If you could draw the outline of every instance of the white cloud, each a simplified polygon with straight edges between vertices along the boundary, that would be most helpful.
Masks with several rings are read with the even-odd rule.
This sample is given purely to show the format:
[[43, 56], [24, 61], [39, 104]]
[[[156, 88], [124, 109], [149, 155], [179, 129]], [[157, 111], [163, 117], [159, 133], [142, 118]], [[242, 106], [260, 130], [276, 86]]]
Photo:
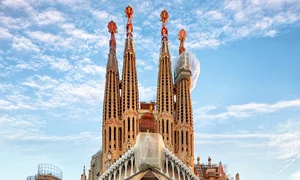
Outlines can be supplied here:
[[274, 37], [276, 36], [277, 32], [276, 30], [271, 30], [267, 32], [266, 31], [265, 36]]
[[92, 140], [96, 141], [100, 139], [97, 135], [90, 132], [81, 132], [78, 134], [61, 136], [44, 134], [40, 129], [45, 126], [46, 121], [41, 118], [40, 116], [21, 115], [0, 114], [0, 141], [48, 141], [46, 142], [53, 141], [75, 141], [73, 140], [82, 141]]
[[12, 34], [10, 34], [8, 30], [0, 27], [0, 39], [9, 39], [13, 37]]
[[26, 102], [23, 101], [25, 100], [21, 98], [19, 99], [15, 99], [14, 97], [10, 97], [10, 100], [0, 99], [0, 110], [9, 110], [7, 111], [16, 110], [33, 110], [37, 109], [35, 107], [31, 105]]
[[234, 11], [243, 9], [242, 8], [242, 0], [232, 0], [227, 3], [225, 3], [226, 5], [224, 7], [224, 9], [228, 9]]
[[296, 117], [296, 118], [288, 120], [288, 121], [278, 125], [276, 132], [277, 133], [276, 137], [272, 138], [269, 144], [269, 146], [277, 150], [275, 155], [277, 159], [291, 159], [300, 158], [300, 140], [299, 142], [300, 136], [300, 117]]
[[49, 11], [45, 11], [41, 13], [39, 13], [34, 16], [34, 20], [35, 20], [37, 24], [42, 25], [54, 24], [61, 23], [65, 21], [65, 17], [64, 16], [61, 12], [54, 10], [47, 10]]
[[21, 29], [23, 30], [27, 28], [30, 24], [31, 23], [27, 20], [29, 19], [23, 18], [10, 17], [8, 16], [0, 15], [1, 19], [0, 24], [3, 24], [3, 28], [4, 27], [8, 29], [20, 30]]
[[57, 69], [61, 71], [67, 71], [71, 69], [73, 67], [68, 63], [70, 62], [66, 59], [62, 58], [57, 58], [53, 61], [50, 61], [50, 64], [53, 69]]
[[6, 7], [14, 9], [16, 9], [20, 10], [20, 8], [24, 8], [24, 10], [29, 11], [33, 10], [32, 9], [32, 8], [29, 3], [25, 0], [4, 0], [0, 3]]
[[289, 161], [282, 169], [275, 173], [272, 179], [276, 179], [276, 177], [289, 167], [298, 159], [300, 159], [300, 141], [299, 143], [300, 135], [300, 117], [296, 117], [295, 119], [291, 119], [288, 121], [278, 125], [277, 130], [278, 135], [270, 140], [269, 144], [268, 144], [270, 148], [274, 151], [273, 156], [277, 158], [275, 159], [289, 160]]
[[238, 140], [249, 139], [255, 138], [260, 139], [268, 139], [274, 137], [274, 135], [270, 134], [261, 134], [255, 133], [249, 134], [251, 133], [229, 134], [211, 134], [195, 133], [195, 138], [203, 140], [211, 140], [232, 139]]
[[214, 20], [219, 20], [223, 19], [223, 15], [220, 11], [212, 10], [213, 11], [208, 11], [205, 15], [209, 18], [213, 19]]
[[9, 135], [6, 136], [5, 139], [11, 141], [15, 140], [22, 141], [48, 141], [46, 142], [53, 141], [85, 141], [92, 140], [97, 141], [95, 140], [100, 140], [100, 137], [95, 135], [95, 134], [88, 132], [80, 132], [80, 133], [75, 135], [57, 136], [40, 134], [30, 135], [17, 134]]
[[112, 18], [112, 17], [108, 12], [104, 11], [101, 11], [95, 10], [93, 11], [92, 12], [92, 13], [96, 18], [106, 22], [110, 19], [114, 19], [116, 18]]
[[219, 119], [219, 120], [231, 118], [242, 118], [251, 116], [260, 113], [268, 113], [280, 110], [281, 109], [287, 108], [300, 107], [300, 99], [294, 99], [296, 100], [284, 101], [280, 101], [273, 104], [257, 103], [251, 103], [240, 105], [231, 105], [226, 107], [226, 111], [225, 112], [217, 113], [209, 113], [210, 110], [214, 110], [213, 109], [209, 107], [214, 107], [214, 109], [216, 109], [214, 106], [204, 107], [199, 108], [201, 109], [195, 109], [195, 119]]
[[22, 50], [29, 51], [33, 51], [38, 52], [40, 51], [39, 47], [35, 45], [28, 39], [22, 36], [18, 36], [13, 38], [13, 42], [12, 47], [17, 50], [20, 51], [24, 51]]
[[296, 172], [291, 175], [290, 178], [293, 178], [290, 180], [299, 180], [300, 178], [300, 170]]
[[27, 32], [28, 35], [33, 39], [39, 40], [40, 41], [44, 43], [54, 43], [57, 39], [58, 41], [58, 36], [52, 35], [54, 34], [47, 33], [40, 31], [34, 31], [32, 32]]
[[150, 100], [155, 101], [156, 99], [156, 87], [150, 86], [148, 86], [146, 87], [140, 84], [139, 85], [139, 99], [143, 100], [144, 101], [152, 101]]

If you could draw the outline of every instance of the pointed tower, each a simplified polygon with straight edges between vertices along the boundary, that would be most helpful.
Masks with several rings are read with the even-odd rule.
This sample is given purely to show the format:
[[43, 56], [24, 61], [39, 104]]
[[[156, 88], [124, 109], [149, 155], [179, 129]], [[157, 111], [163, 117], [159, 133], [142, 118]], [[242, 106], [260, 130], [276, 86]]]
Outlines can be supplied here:
[[88, 180], [93, 180], [92, 170], [90, 169], [92, 169], [92, 165], [91, 165], [89, 170], [88, 173]]
[[235, 180], [240, 180], [240, 176], [238, 172], [235, 177]]
[[122, 85], [121, 106], [122, 123], [123, 131], [123, 152], [135, 145], [135, 139], [139, 129], [138, 124], [138, 108], [139, 104], [138, 103], [139, 99], [138, 92], [138, 84], [136, 68], [136, 59], [134, 49], [134, 45], [132, 33], [133, 29], [132, 22], [133, 15], [134, 13], [133, 9], [128, 5], [125, 10], [126, 15], [128, 19], [126, 29], [127, 32], [125, 44], [123, 65], [122, 78], [121, 87]]
[[[111, 164], [111, 161], [118, 159], [122, 152], [122, 133], [121, 122], [119, 118], [120, 99], [119, 90], [119, 77], [118, 64], [116, 56], [116, 46], [115, 33], [117, 33], [117, 25], [112, 21], [108, 23], [108, 30], [111, 35], [109, 46], [110, 47], [109, 51], [107, 64], [106, 69], [106, 78], [104, 99], [103, 106], [103, 110], [102, 133], [102, 168], [101, 173]], [[111, 157], [108, 158], [109, 153]], [[108, 152], [114, 152], [112, 154]]]
[[191, 86], [191, 78], [192, 74], [187, 62], [189, 61], [188, 56], [185, 52], [184, 43], [186, 37], [186, 33], [183, 29], [178, 33], [178, 38], [180, 42], [179, 52], [180, 56], [175, 69], [176, 73], [175, 82], [175, 88], [176, 86], [175, 94], [176, 100], [175, 105], [176, 115], [175, 124], [176, 122], [175, 129], [175, 152], [180, 159], [189, 167], [193, 170], [194, 168], [194, 133], [192, 113], [192, 105], [190, 92]]
[[83, 168], [83, 173], [81, 175], [81, 180], [88, 180], [86, 178], [85, 169], [85, 165]]
[[165, 145], [172, 151], [174, 151], [174, 143], [173, 134], [174, 122], [173, 113], [174, 109], [173, 88], [172, 73], [170, 53], [169, 49], [168, 40], [168, 30], [166, 26], [169, 17], [168, 13], [165, 9], [160, 15], [162, 23], [162, 27], [161, 31], [162, 39], [160, 51], [159, 64], [158, 78], [157, 93], [157, 106], [158, 116], [157, 120], [158, 132], [162, 135]]

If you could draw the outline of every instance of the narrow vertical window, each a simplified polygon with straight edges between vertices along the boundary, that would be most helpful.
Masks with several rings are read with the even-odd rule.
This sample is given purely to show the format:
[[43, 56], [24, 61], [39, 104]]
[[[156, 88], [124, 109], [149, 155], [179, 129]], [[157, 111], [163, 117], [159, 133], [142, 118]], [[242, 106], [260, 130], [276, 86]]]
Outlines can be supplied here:
[[104, 153], [106, 150], [106, 130], [104, 130]]
[[186, 131], [186, 143], [188, 149], [188, 131]]
[[128, 118], [128, 132], [130, 132], [130, 118]]
[[123, 134], [124, 132], [123, 137], [123, 141], [125, 141], [125, 121], [123, 121], [123, 130], [124, 128]]
[[135, 128], [134, 117], [132, 120], [132, 125], [133, 131], [135, 134], [134, 126]]
[[119, 127], [119, 148], [123, 147], [122, 146], [122, 129], [123, 128]]
[[184, 144], [184, 140], [183, 131], [181, 131], [181, 139], [182, 143], [181, 141], [182, 145]]
[[162, 135], [164, 132], [164, 118], [162, 121]]
[[111, 141], [111, 127], [109, 127], [109, 141]]
[[169, 121], [167, 120], [166, 129], [167, 135], [169, 132]]
[[116, 141], [116, 127], [114, 127], [114, 141]]

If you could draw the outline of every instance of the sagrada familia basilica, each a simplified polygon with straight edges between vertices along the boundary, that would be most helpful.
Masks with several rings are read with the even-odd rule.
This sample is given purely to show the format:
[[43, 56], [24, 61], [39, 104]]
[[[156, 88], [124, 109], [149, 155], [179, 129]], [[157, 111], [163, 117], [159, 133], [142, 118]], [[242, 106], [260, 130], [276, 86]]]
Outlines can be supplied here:
[[[81, 175], [81, 180], [122, 180], [126, 179], [143, 180], [168, 179], [189, 180], [232, 180], [233, 178], [228, 177], [221, 162], [218, 164], [213, 164], [209, 156], [207, 164], [200, 163], [200, 157], [196, 158], [196, 165], [194, 162], [194, 133], [191, 91], [197, 80], [200, 70], [200, 63], [192, 53], [186, 51], [184, 45], [186, 38], [186, 33], [183, 29], [179, 31], [178, 38], [180, 42], [179, 51], [179, 57], [174, 66], [174, 73], [172, 70], [170, 52], [168, 42], [168, 30], [166, 24], [169, 17], [167, 10], [162, 11], [160, 16], [162, 24], [161, 35], [162, 37], [160, 50], [157, 89], [157, 97], [156, 102], [139, 102], [139, 95], [134, 44], [133, 37], [133, 26], [132, 21], [134, 13], [133, 9], [129, 5], [125, 10], [127, 18], [126, 38], [125, 43], [123, 68], [121, 78], [120, 77], [116, 55], [116, 44], [115, 35], [117, 32], [117, 25], [112, 21], [108, 23], [108, 30], [111, 36], [109, 43], [109, 52], [106, 69], [106, 79], [104, 97], [102, 127], [102, 150], [96, 153], [92, 158], [90, 168], [87, 176], [85, 171]], [[235, 180], [240, 180], [238, 172], [235, 177]]]

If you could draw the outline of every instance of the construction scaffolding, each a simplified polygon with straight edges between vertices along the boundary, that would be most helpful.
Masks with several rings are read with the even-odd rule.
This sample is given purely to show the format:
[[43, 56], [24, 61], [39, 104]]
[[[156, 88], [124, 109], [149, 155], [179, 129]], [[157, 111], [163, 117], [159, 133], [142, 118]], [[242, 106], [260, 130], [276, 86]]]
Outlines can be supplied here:
[[186, 51], [179, 55], [179, 56], [175, 61], [173, 64], [174, 66], [174, 78], [175, 84], [181, 80], [187, 73], [191, 81], [190, 86], [190, 90], [192, 91], [196, 85], [200, 72], [200, 62], [192, 52], [188, 52]]
[[38, 176], [52, 176], [58, 179], [58, 180], [62, 180], [62, 171], [57, 167], [53, 165], [49, 164], [39, 164], [38, 167]]

